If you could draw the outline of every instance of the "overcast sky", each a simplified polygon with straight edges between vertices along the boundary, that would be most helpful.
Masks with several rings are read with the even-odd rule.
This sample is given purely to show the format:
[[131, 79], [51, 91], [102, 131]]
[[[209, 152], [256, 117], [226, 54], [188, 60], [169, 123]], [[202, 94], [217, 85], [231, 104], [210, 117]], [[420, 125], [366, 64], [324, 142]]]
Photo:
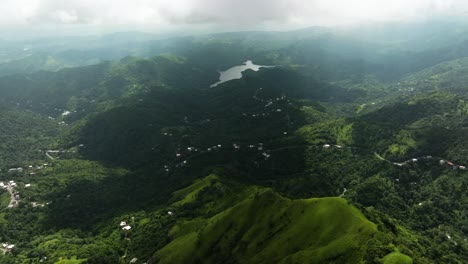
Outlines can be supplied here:
[[371, 22], [423, 20], [432, 17], [466, 15], [468, 8], [468, 1], [464, 0], [0, 0], [0, 29], [6, 32], [19, 29], [28, 30], [48, 28], [59, 31], [64, 31], [76, 28], [95, 30], [102, 29], [116, 31], [121, 30], [144, 29], [150, 31], [188, 30], [200, 28], [211, 29], [215, 31], [271, 29], [288, 29], [312, 26], [332, 26]]

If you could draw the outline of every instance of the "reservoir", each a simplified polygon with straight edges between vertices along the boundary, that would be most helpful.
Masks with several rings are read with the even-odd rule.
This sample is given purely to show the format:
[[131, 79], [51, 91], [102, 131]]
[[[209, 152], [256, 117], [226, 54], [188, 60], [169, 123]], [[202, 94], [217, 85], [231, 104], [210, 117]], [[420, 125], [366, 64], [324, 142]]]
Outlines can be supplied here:
[[235, 66], [230, 68], [225, 71], [219, 71], [220, 74], [219, 81], [215, 83], [210, 86], [212, 88], [222, 83], [226, 82], [230, 80], [238, 79], [242, 78], [242, 72], [248, 69], [250, 69], [254, 71], [258, 71], [260, 68], [265, 67], [275, 67], [273, 66], [269, 66], [259, 65], [253, 64], [252, 60], [247, 60], [243, 65]]

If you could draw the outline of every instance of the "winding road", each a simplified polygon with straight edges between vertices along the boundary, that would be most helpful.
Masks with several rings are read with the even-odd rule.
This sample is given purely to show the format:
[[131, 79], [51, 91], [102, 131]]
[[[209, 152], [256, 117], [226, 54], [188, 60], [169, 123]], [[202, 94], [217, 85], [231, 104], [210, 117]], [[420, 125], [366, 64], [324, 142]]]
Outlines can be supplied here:
[[11, 183], [8, 183], [6, 190], [9, 192], [10, 196], [10, 201], [8, 206], [7, 207], [7, 208], [11, 208], [16, 206], [19, 202], [20, 201], [15, 198], [14, 189], [14, 185], [13, 187]]
[[[241, 148], [249, 148], [249, 146], [254, 146], [254, 148], [261, 147], [258, 153], [264, 156], [266, 161], [273, 153], [289, 149], [308, 149], [312, 148], [319, 149], [338, 149], [361, 150], [366, 152], [373, 153], [369, 150], [360, 148], [361, 147], [349, 146], [343, 146], [330, 144], [320, 145], [314, 145], [308, 144], [284, 146], [274, 149], [267, 149], [262, 143], [255, 144], [242, 146], [239, 144], [234, 144], [234, 151], [237, 151]], [[401, 162], [395, 162], [386, 159], [374, 151], [374, 156], [380, 160], [391, 164], [395, 166], [401, 167], [417, 163], [421, 161], [427, 161], [429, 160], [440, 161], [440, 165], [462, 170], [468, 170], [468, 166], [453, 163], [441, 157], [425, 156], [417, 157]], [[178, 167], [183, 166], [190, 160], [209, 153], [219, 151], [219, 148], [208, 146], [210, 147], [189, 147], [195, 149], [200, 149], [200, 151], [195, 151], [195, 153], [185, 153], [179, 156], [171, 167]], [[253, 94], [252, 98], [262, 103], [268, 103], [263, 108], [267, 108], [278, 102], [284, 101], [289, 102], [289, 101], [285, 95], [276, 98], [266, 99], [261, 98], [257, 95], [264, 89], [259, 87]], [[264, 116], [265, 113], [261, 114], [255, 114], [252, 116]], [[169, 167], [167, 164], [165, 168], [167, 172]], [[251, 116], [244, 113], [245, 116]]]

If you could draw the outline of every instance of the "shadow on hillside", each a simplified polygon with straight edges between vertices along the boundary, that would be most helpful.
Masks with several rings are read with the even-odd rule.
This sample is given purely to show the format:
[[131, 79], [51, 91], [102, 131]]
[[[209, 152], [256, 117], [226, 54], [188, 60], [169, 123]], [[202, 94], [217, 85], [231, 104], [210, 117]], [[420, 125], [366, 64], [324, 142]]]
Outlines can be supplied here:
[[124, 175], [109, 175], [102, 179], [95, 181], [87, 179], [75, 181], [70, 184], [62, 191], [51, 194], [48, 198], [52, 202], [47, 206], [46, 217], [44, 222], [47, 228], [78, 228], [84, 230], [93, 230], [97, 224], [101, 224], [108, 221], [113, 217], [124, 214], [128, 214], [146, 209], [155, 209], [165, 205], [172, 192], [182, 187], [192, 180], [190, 173], [184, 170], [170, 173], [166, 173], [159, 169], [149, 166], [142, 170], [128, 173]]
[[[86, 229], [99, 222], [121, 214], [165, 205], [172, 192], [191, 183], [195, 179], [208, 175], [215, 168], [223, 168], [229, 171], [225, 176], [235, 178], [240, 181], [266, 186], [301, 196], [324, 196], [332, 194], [327, 187], [325, 192], [319, 188], [331, 184], [319, 174], [303, 174], [307, 161], [307, 144], [293, 135], [294, 130], [306, 124], [306, 118], [297, 99], [301, 100], [310, 92], [303, 89], [321, 89], [303, 78], [291, 69], [273, 68], [256, 73], [250, 72], [242, 79], [226, 83], [215, 89], [193, 91], [171, 90], [155, 90], [123, 100], [115, 107], [94, 116], [79, 132], [75, 144], [84, 144], [80, 154], [86, 159], [99, 161], [109, 167], [124, 167], [132, 172], [122, 176], [109, 176], [98, 182], [84, 180], [73, 183], [62, 192], [54, 195], [57, 201], [51, 204], [46, 220], [47, 225], [59, 227], [77, 227]], [[196, 147], [200, 152], [195, 155], [189, 155], [187, 147]], [[221, 150], [210, 152], [206, 149], [219, 145], [223, 146]], [[239, 151], [234, 148], [235, 143], [242, 146]], [[182, 153], [182, 158], [176, 158], [176, 153]], [[169, 166], [170, 172], [165, 172], [165, 166]], [[187, 165], [181, 166], [185, 158]], [[269, 101], [273, 102], [271, 106], [267, 106]]]

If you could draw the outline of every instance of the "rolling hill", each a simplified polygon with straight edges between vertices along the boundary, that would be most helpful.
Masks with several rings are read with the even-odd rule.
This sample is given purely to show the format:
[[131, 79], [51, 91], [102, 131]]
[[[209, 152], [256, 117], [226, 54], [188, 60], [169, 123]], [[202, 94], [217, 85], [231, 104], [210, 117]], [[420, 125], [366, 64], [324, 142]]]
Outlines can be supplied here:
[[[0, 263], [127, 263], [136, 258], [136, 262], [162, 263], [464, 263], [467, 259], [467, 183], [466, 132], [467, 98], [463, 91], [465, 58], [455, 50], [450, 56], [431, 49], [412, 50], [387, 60], [382, 57], [351, 56], [360, 45], [322, 30], [311, 29], [297, 32], [261, 32], [231, 33], [166, 40], [149, 47], [175, 50], [175, 55], [166, 54], [144, 58], [133, 57], [81, 67], [0, 76], [0, 164], [2, 168], [25, 166], [25, 173], [16, 175], [1, 169], [0, 182], [16, 180], [20, 203], [17, 207], [0, 209], [0, 240], [17, 245], [15, 249], [0, 257]], [[249, 58], [276, 66], [258, 71], [245, 71], [242, 78], [209, 88], [217, 79], [217, 72]], [[8, 202], [8, 193], [3, 191], [0, 205]], [[52, 158], [36, 150], [51, 149]], [[411, 60], [409, 67], [395, 67]], [[69, 57], [82, 56], [71, 51]], [[440, 50], [451, 48], [441, 43]], [[461, 48], [464, 42], [453, 42]]]

